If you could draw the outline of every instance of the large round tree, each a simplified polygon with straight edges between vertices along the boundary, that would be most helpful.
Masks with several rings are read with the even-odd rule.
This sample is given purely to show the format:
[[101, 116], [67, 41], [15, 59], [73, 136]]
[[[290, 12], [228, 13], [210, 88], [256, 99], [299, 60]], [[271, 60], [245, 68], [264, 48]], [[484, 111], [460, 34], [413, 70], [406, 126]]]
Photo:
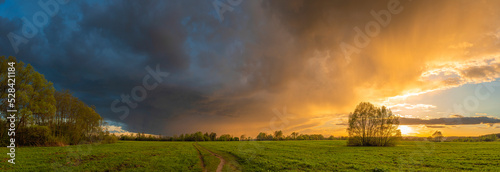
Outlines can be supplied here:
[[399, 117], [395, 116], [389, 109], [384, 106], [380, 108], [376, 107], [372, 104], [367, 102], [361, 102], [356, 108], [353, 113], [349, 114], [349, 126], [347, 130], [349, 135], [348, 142], [348, 146], [394, 146], [401, 137], [401, 133], [398, 128], [399, 124]]

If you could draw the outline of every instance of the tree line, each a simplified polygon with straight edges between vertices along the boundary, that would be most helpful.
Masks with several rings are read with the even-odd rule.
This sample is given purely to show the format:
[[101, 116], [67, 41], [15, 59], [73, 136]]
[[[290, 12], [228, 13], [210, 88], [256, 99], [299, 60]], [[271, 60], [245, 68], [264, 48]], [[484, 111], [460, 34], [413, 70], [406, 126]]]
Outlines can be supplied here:
[[500, 134], [488, 134], [490, 135], [486, 135], [477, 137], [461, 137], [457, 139], [451, 140], [454, 142], [490, 142], [497, 141]]
[[280, 129], [280, 131], [275, 131], [274, 134], [268, 134], [264, 132], [259, 133], [256, 138], [244, 135], [244, 134], [239, 137], [233, 136], [229, 134], [223, 134], [219, 136], [213, 132], [208, 133], [208, 132], [203, 133], [201, 131], [193, 133], [170, 136], [154, 135], [150, 135], [142, 133], [137, 133], [132, 135], [126, 134], [121, 134], [119, 137], [120, 140], [137, 141], [273, 141], [296, 140], [347, 140], [347, 137], [343, 136], [337, 138], [333, 136], [325, 137], [320, 134], [300, 134], [297, 132], [293, 132], [287, 136], [283, 135], [283, 133]]
[[281, 130], [277, 131], [276, 131], [272, 134], [268, 134], [264, 132], [261, 132], [257, 135], [256, 140], [262, 141], [266, 140], [270, 141], [291, 140], [330, 140], [341, 139], [345, 137], [338, 138], [336, 138], [332, 135], [327, 138], [320, 134], [300, 134], [297, 132], [293, 132], [289, 135], [285, 136]]
[[449, 137], [445, 139], [441, 131], [435, 131], [433, 135], [428, 137], [427, 140], [427, 141], [436, 142], [444, 142], [442, 141], [451, 142], [492, 142], [497, 140], [500, 135], [500, 134], [492, 134], [484, 135], [477, 137]]
[[130, 140], [141, 141], [237, 141], [240, 139], [237, 137], [232, 137], [231, 135], [227, 134], [222, 135], [219, 137], [217, 137], [217, 134], [213, 132], [209, 133], [207, 132], [203, 134], [202, 132], [195, 132], [197, 133], [187, 134], [182, 134], [179, 136], [176, 135], [172, 136], [153, 135], [149, 135], [142, 133], [138, 133], [134, 135], [130, 135], [124, 134], [120, 135], [119, 139], [121, 140], [125, 140], [132, 141]]
[[[17, 109], [15, 126], [16, 126], [15, 136], [16, 144], [27, 146], [36, 146], [78, 144], [98, 141], [103, 139], [112, 141], [117, 139], [105, 137], [113, 137], [102, 130], [105, 123], [102, 118], [96, 111], [95, 106], [89, 106], [77, 98], [71, 95], [70, 91], [56, 91], [52, 83], [46, 80], [43, 74], [38, 73], [30, 64], [26, 64], [21, 61], [18, 62], [15, 57], [8, 57], [2, 56], [0, 59], [0, 82], [1, 80], [0, 90], [7, 90], [7, 79], [6, 74], [8, 62], [16, 62], [15, 93], [15, 109]], [[6, 112], [9, 104], [6, 91], [0, 95], [0, 134], [0, 143], [2, 146], [6, 145], [9, 138], [6, 131], [10, 123], [6, 120], [9, 114]]]
[[[379, 108], [368, 102], [362, 102], [355, 108], [354, 112], [349, 115], [348, 137], [342, 137], [336, 139], [347, 140], [347, 145], [352, 146], [394, 146], [402, 139], [401, 132], [398, 128], [399, 124], [399, 117], [393, 114], [391, 110], [383, 106]], [[179, 136], [168, 137], [154, 136], [150, 135], [146, 137], [144, 134], [139, 133], [135, 136], [127, 135], [121, 135], [120, 140], [147, 140], [170, 141], [245, 141], [243, 140], [270, 141], [297, 140], [335, 140], [334, 135], [327, 138], [320, 134], [300, 134], [297, 132], [293, 132], [289, 135], [286, 136], [281, 130], [269, 134], [264, 132], [260, 132], [255, 139], [241, 135], [240, 137], [236, 137], [226, 134], [217, 137], [217, 134], [213, 133], [206, 133], [198, 132], [190, 134], [183, 134]]]

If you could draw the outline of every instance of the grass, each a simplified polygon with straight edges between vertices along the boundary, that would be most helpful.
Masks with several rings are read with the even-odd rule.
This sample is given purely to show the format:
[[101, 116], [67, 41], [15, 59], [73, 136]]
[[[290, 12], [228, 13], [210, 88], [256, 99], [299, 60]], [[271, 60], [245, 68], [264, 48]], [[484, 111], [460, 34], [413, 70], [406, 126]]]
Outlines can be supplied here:
[[203, 146], [211, 150], [225, 152], [235, 158], [242, 167], [243, 171], [330, 171], [334, 170], [343, 171], [458, 171], [468, 170], [487, 171], [500, 171], [500, 142], [451, 143], [411, 142], [403, 142], [399, 145], [395, 147], [347, 147], [345, 141], [284, 141], [280, 142], [265, 141], [261, 142], [229, 142], [225, 143], [207, 142], [199, 143]]
[[209, 152], [197, 144], [193, 144], [199, 152], [200, 153], [200, 157], [203, 161], [203, 163], [202, 163], [207, 171], [216, 171], [218, 167], [219, 162], [220, 164], [220, 159], [213, 155]]
[[[81, 145], [61, 147], [25, 147], [17, 148], [16, 153], [16, 164], [7, 163], [8, 156], [1, 157], [5, 163], [0, 163], [0, 171], [7, 171], [11, 170], [22, 171], [155, 171], [202, 171], [202, 167], [199, 164], [200, 161], [196, 150], [190, 142], [159, 142], [127, 141], [122, 141], [112, 144], [88, 145]], [[2, 148], [3, 152], [7, 152], [7, 148]]]
[[[223, 167], [222, 171], [242, 171], [242, 167], [239, 164], [237, 159], [229, 153], [225, 151], [222, 151], [214, 149], [207, 149], [214, 153], [223, 157], [226, 162], [226, 163]], [[229, 142], [210, 142], [213, 143], [218, 143], [221, 145], [222, 145]], [[201, 142], [197, 144], [204, 143], [209, 143], [207, 142]]]
[[[8, 155], [1, 156], [0, 171], [122, 171], [203, 171], [202, 158], [208, 171], [214, 171], [219, 163], [219, 159], [203, 148], [222, 156], [227, 161], [222, 171], [363, 171], [500, 171], [500, 142], [445, 142], [441, 143], [421, 142], [403, 142], [395, 147], [347, 147], [345, 141], [274, 141], [210, 142], [155, 142], [121, 141], [115, 144], [83, 145], [60, 147], [22, 147], [16, 149], [16, 165], [7, 163]], [[3, 147], [3, 152], [8, 152], [7, 148]]]

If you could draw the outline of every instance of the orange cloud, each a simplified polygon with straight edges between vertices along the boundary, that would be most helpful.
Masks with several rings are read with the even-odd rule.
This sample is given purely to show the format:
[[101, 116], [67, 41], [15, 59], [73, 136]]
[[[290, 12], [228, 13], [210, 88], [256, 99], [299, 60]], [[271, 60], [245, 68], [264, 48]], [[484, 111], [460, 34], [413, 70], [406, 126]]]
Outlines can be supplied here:
[[[227, 59], [238, 58], [233, 65], [225, 62], [216, 63], [218, 67], [224, 66], [225, 72], [237, 73], [240, 78], [229, 79], [212, 92], [200, 96], [203, 101], [188, 107], [193, 109], [177, 113], [182, 114], [162, 121], [165, 131], [173, 133], [197, 131], [215, 131], [219, 133], [229, 133], [255, 135], [263, 128], [269, 128], [269, 124], [276, 116], [271, 109], [286, 106], [291, 115], [283, 130], [300, 130], [305, 132], [326, 131], [326, 126], [339, 130], [326, 121], [342, 122], [345, 114], [353, 110], [356, 104], [362, 101], [369, 101], [384, 105], [397, 107], [398, 100], [408, 97], [456, 87], [469, 83], [488, 82], [500, 77], [500, 52], [498, 48], [500, 24], [498, 21], [500, 1], [490, 1], [486, 4], [473, 1], [421, 1], [401, 2], [403, 9], [399, 14], [392, 16], [390, 23], [371, 39], [370, 43], [347, 61], [339, 46], [343, 42], [352, 42], [357, 33], [353, 28], [365, 26], [367, 22], [374, 21], [370, 12], [387, 8], [387, 2], [372, 1], [361, 3], [353, 1], [310, 1], [298, 0], [293, 2], [278, 0], [273, 1], [250, 1], [242, 9], [254, 23], [238, 25], [224, 31], [233, 33], [234, 37], [241, 40], [241, 49]], [[426, 110], [436, 108], [432, 105], [417, 104], [398, 107], [413, 110]], [[231, 53], [235, 50], [227, 48]]]

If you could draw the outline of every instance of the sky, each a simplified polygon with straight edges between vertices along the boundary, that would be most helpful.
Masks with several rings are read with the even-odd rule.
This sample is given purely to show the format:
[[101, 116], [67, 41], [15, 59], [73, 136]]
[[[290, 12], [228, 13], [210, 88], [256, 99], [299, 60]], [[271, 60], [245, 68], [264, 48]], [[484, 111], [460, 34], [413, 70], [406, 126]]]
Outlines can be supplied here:
[[402, 133], [409, 136], [428, 136], [438, 130], [449, 136], [473, 136], [500, 132], [500, 9], [500, 1], [428, 0], [417, 1], [405, 0], [376, 1], [302, 0], [234, 0], [108, 1], [45, 0], [39, 1], [22, 1], [0, 0], [0, 55], [11, 56], [31, 65], [53, 83], [56, 90], [68, 90], [87, 104], [96, 106], [98, 113], [110, 124], [109, 129], [115, 133], [142, 132], [151, 134], [174, 135], [199, 131], [255, 136], [260, 132], [283, 130], [286, 135], [295, 131], [300, 133], [345, 136], [348, 116], [360, 102], [370, 102], [378, 106], [387, 106], [400, 117]]

